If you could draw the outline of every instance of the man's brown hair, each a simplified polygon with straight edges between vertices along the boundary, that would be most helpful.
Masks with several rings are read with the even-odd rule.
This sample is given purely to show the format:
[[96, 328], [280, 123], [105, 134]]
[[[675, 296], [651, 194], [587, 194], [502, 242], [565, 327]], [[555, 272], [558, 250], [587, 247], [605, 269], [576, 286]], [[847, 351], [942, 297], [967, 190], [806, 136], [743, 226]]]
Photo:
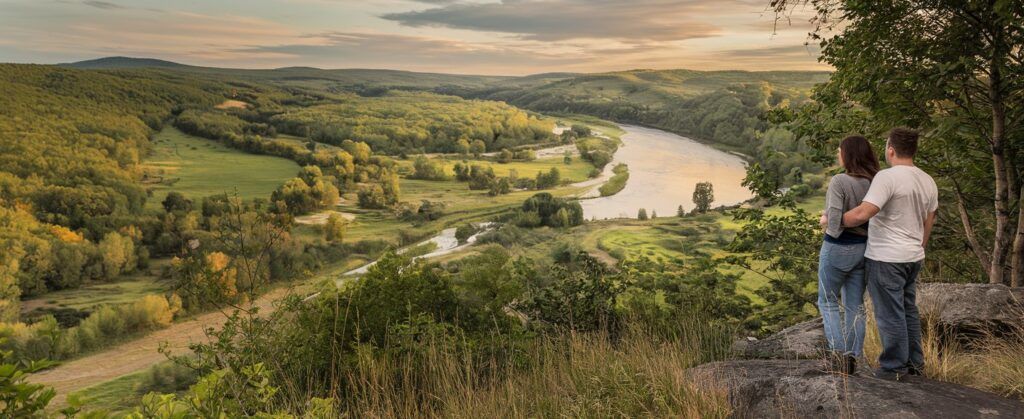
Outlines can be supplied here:
[[904, 158], [911, 158], [915, 156], [918, 146], [919, 133], [915, 130], [904, 127], [896, 127], [891, 130], [888, 138], [890, 146], [894, 149], [897, 156]]

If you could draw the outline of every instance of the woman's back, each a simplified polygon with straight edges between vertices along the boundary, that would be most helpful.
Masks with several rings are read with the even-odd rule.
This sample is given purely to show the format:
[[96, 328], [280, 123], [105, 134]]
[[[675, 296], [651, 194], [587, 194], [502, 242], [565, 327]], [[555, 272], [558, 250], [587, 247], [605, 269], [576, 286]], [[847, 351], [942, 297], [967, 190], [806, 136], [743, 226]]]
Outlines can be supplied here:
[[852, 228], [842, 228], [842, 214], [860, 205], [870, 186], [870, 180], [853, 176], [843, 173], [833, 176], [828, 187], [825, 210], [828, 222], [826, 226], [826, 234], [833, 239], [851, 239], [858, 242], [867, 236], [867, 230], [866, 225]]

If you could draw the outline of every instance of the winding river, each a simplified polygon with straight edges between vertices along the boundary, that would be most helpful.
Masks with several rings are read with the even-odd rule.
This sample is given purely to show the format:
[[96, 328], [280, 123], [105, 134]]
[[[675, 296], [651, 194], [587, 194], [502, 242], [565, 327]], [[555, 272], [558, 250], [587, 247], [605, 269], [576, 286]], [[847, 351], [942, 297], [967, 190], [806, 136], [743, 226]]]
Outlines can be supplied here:
[[[617, 163], [628, 164], [630, 176], [625, 188], [613, 196], [580, 200], [586, 219], [635, 218], [640, 208], [645, 208], [649, 214], [654, 210], [661, 216], [674, 216], [680, 204], [688, 211], [694, 207], [692, 196], [696, 182], [710, 181], [713, 185], [714, 199], [713, 206], [738, 204], [752, 197], [751, 192], [741, 185], [745, 173], [746, 165], [743, 159], [736, 155], [721, 151], [691, 139], [656, 129], [619, 124], [626, 133], [621, 137], [623, 144], [615, 154], [613, 162], [605, 168], [606, 176]], [[597, 186], [593, 191], [585, 196], [593, 196]]]
[[[745, 175], [745, 163], [742, 158], [713, 148], [693, 140], [660, 130], [628, 125], [619, 125], [626, 132], [621, 138], [623, 143], [601, 176], [575, 185], [592, 187], [581, 196], [590, 198], [580, 200], [586, 219], [635, 218], [640, 207], [664, 216], [675, 215], [679, 204], [688, 210], [693, 208], [692, 196], [696, 182], [709, 181], [713, 184], [715, 201], [712, 205], [733, 205], [749, 199], [752, 195], [741, 183]], [[473, 244], [480, 232], [469, 238], [466, 243], [459, 244], [455, 237], [455, 228], [450, 228], [419, 244], [433, 243], [436, 247], [432, 252], [418, 257], [426, 259], [453, 253]], [[612, 197], [599, 197], [596, 189], [610, 177], [612, 168], [619, 163], [626, 163], [629, 167], [630, 177], [624, 189]], [[343, 276], [364, 274], [376, 261], [347, 272]], [[491, 223], [480, 223], [481, 232], [493, 227]]]

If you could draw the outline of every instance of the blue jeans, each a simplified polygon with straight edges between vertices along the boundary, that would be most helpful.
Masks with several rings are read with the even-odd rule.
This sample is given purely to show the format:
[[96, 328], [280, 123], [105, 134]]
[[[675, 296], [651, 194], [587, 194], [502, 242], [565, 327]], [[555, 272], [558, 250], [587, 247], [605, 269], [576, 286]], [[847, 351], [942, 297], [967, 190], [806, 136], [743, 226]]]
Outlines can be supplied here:
[[864, 254], [867, 244], [839, 244], [824, 242], [821, 248], [819, 259], [818, 305], [822, 315], [825, 334], [830, 350], [859, 357], [862, 353], [865, 331], [864, 293], [865, 289], [865, 261]]
[[872, 299], [876, 320], [883, 348], [879, 358], [881, 368], [888, 371], [907, 374], [911, 369], [921, 370], [924, 364], [924, 357], [922, 343], [922, 335], [919, 311], [916, 305], [916, 288], [917, 278], [923, 262], [897, 263], [881, 262], [867, 259], [866, 266], [869, 293]]

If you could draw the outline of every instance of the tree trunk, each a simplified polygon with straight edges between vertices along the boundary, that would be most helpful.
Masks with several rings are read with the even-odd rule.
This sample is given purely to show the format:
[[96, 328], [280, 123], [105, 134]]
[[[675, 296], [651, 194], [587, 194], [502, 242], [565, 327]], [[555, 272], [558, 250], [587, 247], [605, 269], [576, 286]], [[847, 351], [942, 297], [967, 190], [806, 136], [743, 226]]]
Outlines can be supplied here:
[[1016, 287], [1024, 286], [1024, 207], [1024, 192], [1022, 192], [1018, 201], [1018, 218], [1015, 238], [1013, 244], [1011, 263], [1011, 286]]
[[957, 200], [957, 207], [961, 222], [963, 226], [964, 234], [972, 251], [974, 252], [983, 270], [988, 274], [991, 268], [991, 262], [990, 257], [986, 249], [981, 244], [973, 227], [962, 191], [959, 184], [956, 179], [952, 179], [954, 186], [954, 190]]
[[991, 142], [993, 165], [995, 178], [994, 205], [996, 222], [993, 241], [991, 265], [989, 271], [989, 283], [1000, 284], [1004, 283], [1004, 276], [1008, 239], [1007, 231], [1010, 217], [1008, 205], [1008, 182], [1004, 152], [1005, 122], [1006, 124], [1005, 107], [1003, 101], [1002, 82], [1000, 70], [1001, 64], [1001, 57], [994, 53], [990, 65], [989, 93], [992, 105], [992, 135]]

